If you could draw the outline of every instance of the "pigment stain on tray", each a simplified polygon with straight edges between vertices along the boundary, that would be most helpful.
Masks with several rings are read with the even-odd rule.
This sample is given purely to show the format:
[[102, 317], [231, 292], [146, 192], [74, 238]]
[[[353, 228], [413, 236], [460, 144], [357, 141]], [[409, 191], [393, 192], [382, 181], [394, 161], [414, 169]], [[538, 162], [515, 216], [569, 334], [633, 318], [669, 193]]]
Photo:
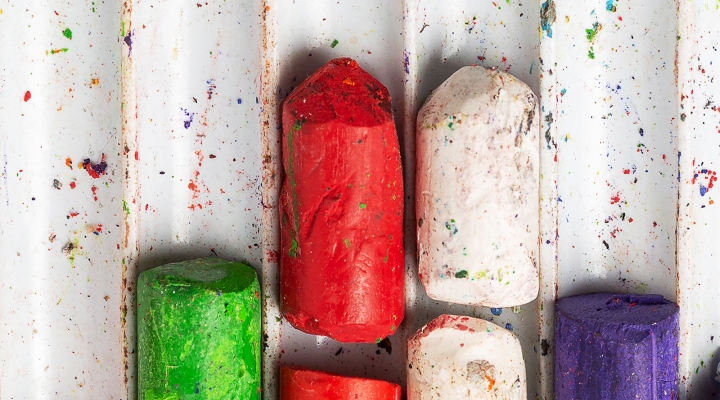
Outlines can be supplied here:
[[107, 164], [105, 160], [106, 158], [104, 152], [101, 157], [101, 161], [97, 163], [94, 162], [88, 158], [84, 159], [79, 165], [79, 167], [87, 171], [88, 175], [89, 175], [94, 179], [98, 179], [102, 175], [106, 175]]

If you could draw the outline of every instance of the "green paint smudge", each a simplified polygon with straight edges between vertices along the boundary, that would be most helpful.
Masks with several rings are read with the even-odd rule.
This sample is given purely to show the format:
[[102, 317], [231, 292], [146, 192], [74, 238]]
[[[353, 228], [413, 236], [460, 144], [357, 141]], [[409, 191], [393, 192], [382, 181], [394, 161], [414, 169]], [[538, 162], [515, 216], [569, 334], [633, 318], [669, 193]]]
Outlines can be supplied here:
[[458, 278], [462, 279], [463, 278], [467, 278], [468, 276], [468, 272], [465, 270], [461, 270], [456, 273], [455, 272], [455, 277]]
[[72, 31], [68, 28], [67, 28], [63, 31], [63, 35], [67, 38], [71, 40], [72, 40], [72, 35], [73, 37]]
[[127, 203], [124, 199], [123, 201], [122, 199], [123, 209], [126, 214], [126, 215], [130, 215], [130, 210], [127, 205]]
[[360, 203], [359, 206], [360, 209], [364, 209], [368, 206], [364, 203]]
[[340, 42], [336, 39], [334, 40], [333, 41], [331, 45], [331, 48], [335, 48], [339, 43]]
[[588, 41], [589, 41], [591, 45], [588, 52], [588, 58], [595, 59], [594, 46], [593, 46], [597, 33], [602, 29], [602, 25], [597, 22], [596, 21], [591, 29], [586, 29], [586, 37]]
[[294, 258], [296, 258], [297, 255], [298, 243], [295, 239], [292, 239], [291, 242], [291, 247], [289, 251], [289, 255]]
[[599, 31], [602, 27], [602, 25], [597, 22], [596, 21], [591, 29], [586, 29], [586, 37], [589, 42], [593, 43], [596, 36]]
[[66, 52], [70, 49], [66, 48], [62, 48], [60, 49], [53, 49], [48, 52], [51, 54], [56, 54], [62, 52]]
[[345, 246], [349, 248], [351, 246], [351, 242], [346, 238], [344, 239], [343, 240], [343, 241], [345, 245]]

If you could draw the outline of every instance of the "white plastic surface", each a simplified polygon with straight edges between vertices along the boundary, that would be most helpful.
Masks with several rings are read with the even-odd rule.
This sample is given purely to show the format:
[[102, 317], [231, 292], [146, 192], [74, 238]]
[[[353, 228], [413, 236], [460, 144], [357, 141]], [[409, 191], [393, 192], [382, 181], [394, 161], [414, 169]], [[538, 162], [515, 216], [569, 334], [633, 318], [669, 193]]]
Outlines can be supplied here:
[[[405, 339], [440, 313], [476, 316], [512, 326], [524, 349], [529, 398], [552, 398], [553, 302], [556, 297], [597, 290], [659, 293], [680, 303], [682, 332], [680, 367], [683, 398], [708, 399], [720, 392], [713, 378], [720, 355], [720, 272], [716, 239], [720, 234], [720, 205], [713, 200], [718, 188], [703, 184], [717, 167], [720, 148], [720, 91], [718, 46], [720, 11], [717, 0], [606, 1], [344, 0], [262, 0], [224, 1], [114, 0], [78, 2], [7, 0], [0, 4], [0, 322], [0, 398], [134, 398], [136, 385], [134, 284], [139, 272], [166, 262], [209, 255], [247, 261], [262, 273], [265, 298], [265, 397], [276, 398], [278, 364], [290, 364], [405, 383]], [[279, 104], [295, 85], [332, 57], [351, 56], [390, 89], [403, 152], [406, 190], [407, 313], [404, 325], [391, 339], [392, 352], [374, 345], [347, 345], [299, 333], [280, 320], [277, 309], [277, 196], [280, 181]], [[414, 117], [427, 95], [459, 67], [475, 63], [502, 68], [526, 82], [542, 99], [540, 299], [495, 317], [488, 309], [447, 304], [428, 299], [416, 278], [414, 195]], [[98, 164], [104, 153], [109, 167], [96, 179], [77, 166], [85, 157]]]

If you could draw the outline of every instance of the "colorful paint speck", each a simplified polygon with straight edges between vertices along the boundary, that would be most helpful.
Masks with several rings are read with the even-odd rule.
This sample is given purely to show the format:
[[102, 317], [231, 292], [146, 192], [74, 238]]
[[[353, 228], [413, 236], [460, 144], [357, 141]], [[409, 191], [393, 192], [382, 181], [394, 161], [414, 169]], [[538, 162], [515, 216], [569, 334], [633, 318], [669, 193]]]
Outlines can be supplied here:
[[616, 12], [616, 6], [615, 1], [617, 0], [607, 0], [606, 3], [606, 10], [610, 12]]
[[334, 40], [333, 41], [331, 45], [331, 48], [335, 48], [339, 43], [340, 42], [336, 39]]
[[73, 35], [72, 31], [68, 28], [67, 28], [63, 31], [63, 35], [67, 38], [71, 40], [72, 40]]
[[552, 25], [556, 20], [556, 13], [555, 4], [553, 0], [547, 0], [542, 4], [541, 9], [541, 27], [542, 31], [546, 34], [548, 38], [552, 38]]
[[596, 21], [591, 29], [586, 29], [586, 38], [591, 43], [590, 47], [588, 51], [588, 58], [595, 59], [594, 46], [594, 41], [598, 32], [602, 29], [602, 25], [597, 22]]

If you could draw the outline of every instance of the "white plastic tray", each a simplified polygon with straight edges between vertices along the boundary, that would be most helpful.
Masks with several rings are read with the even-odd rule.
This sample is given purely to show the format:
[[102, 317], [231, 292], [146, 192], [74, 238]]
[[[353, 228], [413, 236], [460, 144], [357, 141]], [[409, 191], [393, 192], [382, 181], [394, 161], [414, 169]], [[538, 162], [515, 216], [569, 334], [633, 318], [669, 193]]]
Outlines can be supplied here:
[[[713, 203], [718, 187], [701, 192], [708, 172], [720, 168], [720, 90], [718, 45], [720, 12], [717, 0], [591, 1], [445, 0], [204, 0], [100, 0], [80, 2], [7, 0], [0, 5], [0, 305], [0, 398], [134, 398], [136, 394], [135, 279], [139, 272], [171, 261], [215, 255], [252, 264], [263, 277], [265, 300], [264, 396], [275, 399], [278, 364], [296, 365], [405, 383], [405, 338], [440, 313], [472, 315], [511, 325], [524, 346], [529, 398], [552, 399], [553, 301], [559, 296], [602, 290], [660, 293], [681, 305], [680, 381], [683, 398], [708, 399], [720, 392], [712, 377], [720, 356], [720, 272], [716, 242], [720, 231], [720, 204]], [[373, 345], [342, 344], [297, 332], [279, 318], [277, 307], [278, 193], [280, 181], [279, 106], [285, 95], [331, 57], [351, 56], [389, 88], [392, 98], [405, 165], [407, 304], [405, 323], [391, 339], [392, 353]], [[459, 67], [476, 63], [508, 70], [530, 85], [542, 100], [541, 198], [541, 290], [538, 301], [494, 315], [487, 309], [429, 301], [416, 278], [414, 199], [414, 115], [428, 94]], [[108, 173], [95, 179], [77, 165], [86, 158], [98, 163], [105, 154]]]

